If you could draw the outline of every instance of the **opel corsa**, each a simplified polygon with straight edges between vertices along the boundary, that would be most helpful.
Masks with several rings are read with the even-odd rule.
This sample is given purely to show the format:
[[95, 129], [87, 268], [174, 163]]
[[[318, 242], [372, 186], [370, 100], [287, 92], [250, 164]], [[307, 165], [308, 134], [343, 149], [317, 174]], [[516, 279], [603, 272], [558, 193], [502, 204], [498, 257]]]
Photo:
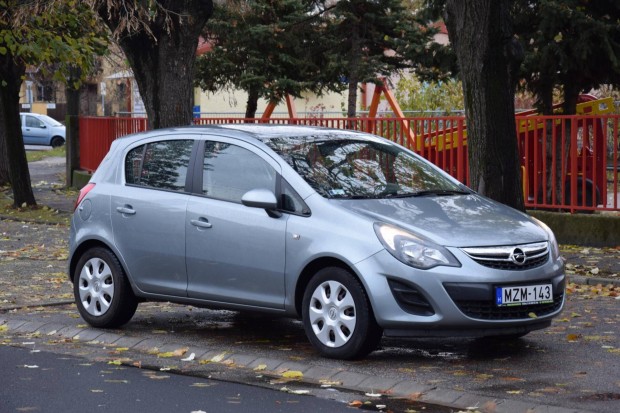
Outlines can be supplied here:
[[358, 132], [308, 127], [256, 125], [228, 125], [158, 130], [117, 139], [91, 180], [81, 191], [71, 223], [69, 273], [80, 315], [92, 326], [106, 328], [122, 326], [132, 318], [140, 301], [168, 301], [205, 307], [277, 314], [301, 319], [309, 341], [325, 357], [348, 359], [362, 357], [377, 348], [382, 336], [430, 337], [445, 336], [516, 338], [545, 327], [562, 311], [565, 298], [564, 264], [552, 231], [540, 221], [479, 195], [411, 151], [382, 138]]

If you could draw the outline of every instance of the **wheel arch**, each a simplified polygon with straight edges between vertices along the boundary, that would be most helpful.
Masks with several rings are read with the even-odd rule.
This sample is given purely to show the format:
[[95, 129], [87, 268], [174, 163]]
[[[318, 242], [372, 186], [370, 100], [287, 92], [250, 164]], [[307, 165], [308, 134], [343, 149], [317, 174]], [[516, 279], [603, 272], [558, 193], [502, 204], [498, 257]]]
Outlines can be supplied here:
[[[339, 267], [351, 273], [360, 283], [365, 290], [366, 287], [352, 267], [345, 262], [337, 258], [331, 257], [322, 257], [314, 260], [307, 264], [305, 268], [302, 271], [297, 281], [295, 292], [295, 310], [297, 315], [301, 317], [302, 311], [302, 305], [304, 293], [306, 288], [314, 274], [315, 274], [320, 270], [327, 267]], [[369, 301], [369, 305], [373, 308]], [[368, 292], [365, 293], [368, 297]]]
[[75, 273], [77, 264], [83, 254], [90, 249], [97, 247], [101, 247], [106, 249], [110, 251], [118, 260], [124, 271], [126, 275], [127, 273], [126, 267], [123, 262], [119, 257], [117, 253], [109, 245], [102, 241], [97, 239], [89, 239], [80, 244], [73, 253], [69, 265], [69, 278], [72, 283], [75, 281]]

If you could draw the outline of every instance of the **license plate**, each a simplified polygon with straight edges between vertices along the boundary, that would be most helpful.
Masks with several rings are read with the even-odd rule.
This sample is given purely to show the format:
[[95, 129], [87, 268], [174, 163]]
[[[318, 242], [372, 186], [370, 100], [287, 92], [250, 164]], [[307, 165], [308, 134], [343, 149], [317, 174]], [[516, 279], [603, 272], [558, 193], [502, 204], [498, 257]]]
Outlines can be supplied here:
[[496, 306], [512, 306], [538, 304], [549, 303], [553, 303], [553, 293], [551, 284], [546, 284], [542, 285], [521, 286], [507, 287], [496, 287]]

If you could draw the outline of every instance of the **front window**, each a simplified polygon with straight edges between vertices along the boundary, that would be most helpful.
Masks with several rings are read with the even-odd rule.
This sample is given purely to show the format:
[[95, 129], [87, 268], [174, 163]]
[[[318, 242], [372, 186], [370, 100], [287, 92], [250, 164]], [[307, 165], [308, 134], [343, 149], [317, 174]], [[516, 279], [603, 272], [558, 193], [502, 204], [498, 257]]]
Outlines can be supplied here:
[[327, 198], [372, 198], [416, 196], [430, 192], [436, 193], [463, 192], [463, 187], [446, 177], [425, 161], [417, 157], [400, 146], [378, 139], [369, 139], [335, 135], [329, 136], [290, 138], [277, 138], [266, 140], [266, 144], [279, 154], [321, 195]]
[[203, 179], [202, 192], [205, 196], [221, 200], [240, 203], [243, 195], [251, 189], [264, 189], [275, 190], [276, 171], [264, 160], [252, 152], [239, 146], [223, 142], [207, 141], [205, 145], [205, 150], [203, 168]]

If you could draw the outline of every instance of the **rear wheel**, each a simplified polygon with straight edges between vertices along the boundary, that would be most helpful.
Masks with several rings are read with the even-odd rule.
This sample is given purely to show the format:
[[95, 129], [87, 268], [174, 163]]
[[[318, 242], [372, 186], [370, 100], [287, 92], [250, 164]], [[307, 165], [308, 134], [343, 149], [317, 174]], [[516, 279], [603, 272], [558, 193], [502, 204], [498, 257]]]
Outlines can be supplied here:
[[382, 331], [376, 322], [373, 312], [363, 286], [349, 271], [338, 267], [329, 267], [318, 271], [310, 281], [304, 293], [302, 313], [304, 328], [308, 338], [315, 348], [323, 355], [330, 358], [351, 359], [363, 357], [377, 348], [382, 336]]
[[102, 247], [95, 247], [85, 252], [78, 262], [74, 276], [74, 294], [76, 303], [82, 318], [94, 327], [107, 328], [118, 327], [126, 323], [132, 318], [136, 311], [138, 302], [132, 291], [124, 271], [117, 258], [111, 251]]

